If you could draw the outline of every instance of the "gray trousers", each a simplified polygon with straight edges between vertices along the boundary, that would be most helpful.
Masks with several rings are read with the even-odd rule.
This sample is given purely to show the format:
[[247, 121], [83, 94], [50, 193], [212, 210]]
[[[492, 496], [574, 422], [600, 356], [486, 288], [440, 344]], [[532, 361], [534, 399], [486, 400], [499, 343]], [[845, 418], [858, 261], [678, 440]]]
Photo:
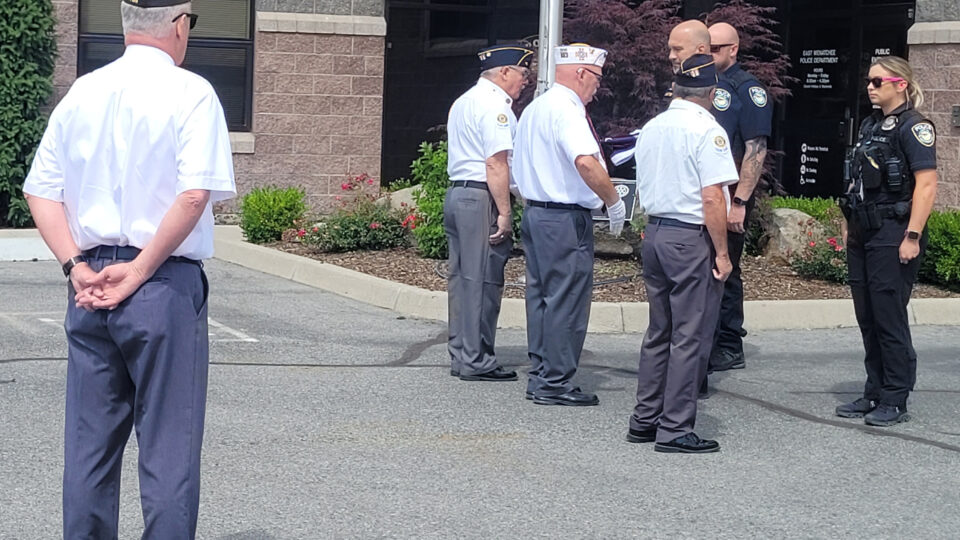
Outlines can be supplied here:
[[657, 428], [656, 442], [668, 442], [694, 430], [699, 383], [705, 374], [719, 312], [724, 284], [713, 277], [714, 249], [707, 231], [651, 224], [646, 227], [642, 250], [643, 272], [649, 305], [649, 325], [642, 342], [638, 373], [637, 403], [630, 421], [631, 428], [638, 430]]
[[489, 373], [498, 367], [495, 356], [495, 339], [504, 285], [504, 269], [512, 247], [512, 238], [495, 245], [490, 245], [489, 236], [497, 230], [496, 221], [498, 210], [489, 192], [482, 189], [452, 186], [448, 189], [444, 205], [444, 227], [448, 241], [449, 264], [448, 291], [448, 350], [451, 360], [451, 369], [464, 375]]
[[576, 372], [585, 339], [590, 312], [593, 281], [594, 247], [593, 222], [589, 211], [557, 209], [528, 206], [524, 212], [521, 229], [526, 258], [526, 305], [528, 348], [531, 367], [528, 377], [527, 391], [539, 395], [549, 396], [562, 394], [573, 389], [572, 379]]
[[[68, 346], [63, 493], [64, 539], [115, 539], [118, 535], [119, 494], [122, 456], [132, 428], [136, 430], [139, 449], [139, 480], [146, 539], [186, 539], [195, 537], [199, 501], [201, 448], [203, 433], [208, 371], [207, 284], [202, 268], [196, 264], [168, 261], [138, 290], [113, 311], [99, 310], [91, 313], [74, 307], [74, 291], [70, 285], [65, 326]], [[89, 261], [95, 271], [114, 262], [106, 258]]]

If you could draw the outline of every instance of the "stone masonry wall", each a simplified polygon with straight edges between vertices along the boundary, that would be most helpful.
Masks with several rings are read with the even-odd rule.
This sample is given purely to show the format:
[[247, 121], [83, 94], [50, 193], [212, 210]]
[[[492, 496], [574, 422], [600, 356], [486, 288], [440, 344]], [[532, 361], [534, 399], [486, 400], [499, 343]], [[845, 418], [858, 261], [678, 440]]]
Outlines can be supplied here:
[[57, 20], [56, 29], [56, 36], [58, 52], [53, 75], [54, 91], [52, 98], [52, 104], [57, 103], [65, 95], [76, 78], [77, 66], [78, 20], [78, 0], [53, 0], [54, 14]]
[[919, 109], [934, 122], [937, 130], [938, 182], [937, 207], [960, 208], [960, 127], [951, 127], [951, 107], [960, 104], [960, 43], [954, 44], [915, 44], [910, 46], [910, 63], [915, 70], [918, 81], [925, 94], [925, 104]]

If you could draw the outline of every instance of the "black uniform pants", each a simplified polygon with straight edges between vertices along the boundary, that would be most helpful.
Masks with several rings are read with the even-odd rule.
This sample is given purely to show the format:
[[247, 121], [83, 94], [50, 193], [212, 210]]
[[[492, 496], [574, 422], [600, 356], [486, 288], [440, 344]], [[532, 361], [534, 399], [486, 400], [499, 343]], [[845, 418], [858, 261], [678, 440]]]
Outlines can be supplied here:
[[865, 351], [864, 359], [867, 377], [863, 397], [882, 403], [905, 408], [907, 397], [915, 384], [917, 362], [910, 332], [907, 307], [927, 242], [926, 231], [920, 239], [920, 256], [905, 264], [900, 263], [899, 250], [907, 225], [907, 221], [886, 218], [879, 229], [866, 231], [855, 217], [850, 220], [847, 257], [850, 283], [856, 316], [862, 335]]
[[[743, 284], [740, 263], [745, 243], [745, 234], [736, 233], [728, 231], [727, 236], [728, 253], [732, 264], [732, 270], [730, 275], [724, 283], [723, 294], [714, 345], [714, 350], [720, 349], [734, 353], [743, 353], [743, 347], [742, 339], [747, 333], [743, 327], [744, 321], [744, 301]], [[751, 197], [747, 203], [745, 210], [744, 226], [745, 230], [749, 227], [749, 219], [755, 203], [755, 197]]]

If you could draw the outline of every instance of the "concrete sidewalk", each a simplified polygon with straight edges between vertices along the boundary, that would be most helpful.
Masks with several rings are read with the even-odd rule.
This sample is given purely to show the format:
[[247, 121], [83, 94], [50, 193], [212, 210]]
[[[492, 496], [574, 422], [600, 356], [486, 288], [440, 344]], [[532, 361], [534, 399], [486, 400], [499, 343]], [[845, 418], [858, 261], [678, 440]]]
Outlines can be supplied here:
[[[447, 301], [446, 293], [426, 290], [394, 282], [318, 261], [245, 242], [238, 226], [217, 226], [215, 233], [215, 258], [320, 289], [375, 306], [392, 310], [404, 316], [446, 322]], [[851, 300], [745, 301], [746, 322], [749, 330], [816, 329], [857, 327]], [[630, 302], [617, 303], [595, 302], [592, 307], [588, 331], [592, 333], [642, 333], [648, 325], [648, 307], [646, 303]], [[45, 260], [53, 259], [35, 230], [0, 230], [0, 261]], [[960, 325], [960, 298], [942, 299], [912, 299], [908, 307], [912, 325]], [[514, 329], [525, 329], [525, 307], [522, 299], [504, 299], [498, 327]]]

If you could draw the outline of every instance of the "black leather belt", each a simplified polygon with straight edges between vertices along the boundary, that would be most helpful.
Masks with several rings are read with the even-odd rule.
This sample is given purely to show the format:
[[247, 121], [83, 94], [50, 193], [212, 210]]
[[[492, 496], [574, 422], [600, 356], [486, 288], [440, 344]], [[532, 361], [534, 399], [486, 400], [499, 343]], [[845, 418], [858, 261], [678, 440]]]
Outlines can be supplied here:
[[[140, 254], [141, 249], [131, 246], [113, 246], [102, 245], [83, 251], [84, 258], [93, 259], [103, 259], [129, 261], [134, 259]], [[180, 256], [170, 256], [166, 261], [181, 262], [185, 262], [200, 265], [200, 261]]]
[[530, 206], [553, 209], [574, 210], [579, 211], [591, 212], [591, 209], [577, 204], [560, 203], [539, 201], [531, 200], [527, 200], [527, 205]]
[[665, 226], [677, 227], [694, 230], [706, 230], [705, 225], [694, 224], [675, 219], [652, 216], [649, 219], [649, 223]]
[[464, 187], [468, 188], [479, 189], [489, 191], [489, 188], [486, 182], [472, 181], [467, 181], [462, 180], [458, 181], [452, 181], [451, 183], [452, 187]]

